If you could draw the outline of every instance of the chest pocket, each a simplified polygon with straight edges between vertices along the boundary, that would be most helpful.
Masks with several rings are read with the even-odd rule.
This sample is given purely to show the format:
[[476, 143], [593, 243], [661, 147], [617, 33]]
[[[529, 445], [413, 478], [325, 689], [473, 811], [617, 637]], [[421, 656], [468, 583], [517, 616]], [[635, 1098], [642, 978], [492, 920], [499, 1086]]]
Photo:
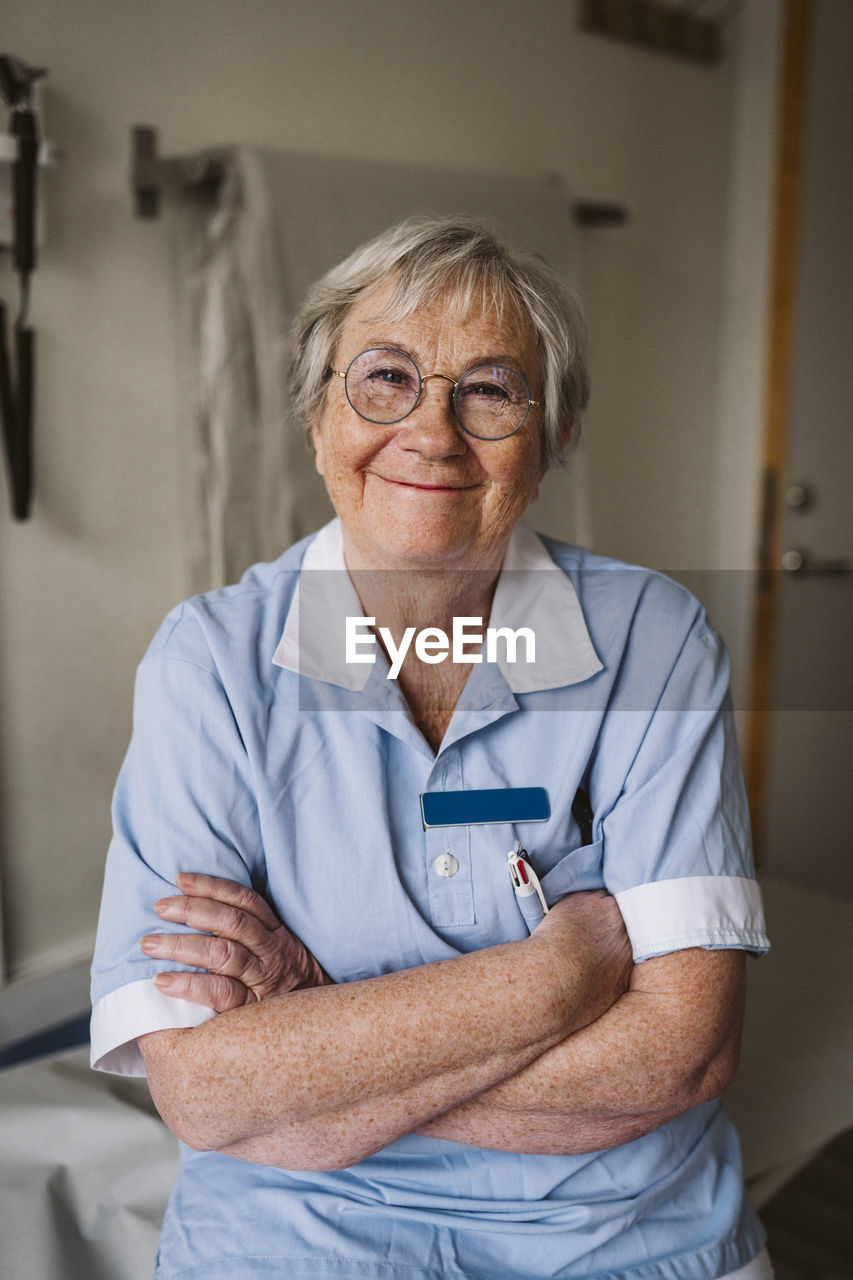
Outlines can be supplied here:
[[541, 885], [546, 900], [550, 906], [568, 893], [583, 890], [603, 888], [602, 868], [603, 840], [593, 841], [593, 831], [594, 815], [589, 796], [584, 787], [579, 787], [571, 807], [571, 813], [580, 841], [580, 846], [563, 855], [541, 879]]

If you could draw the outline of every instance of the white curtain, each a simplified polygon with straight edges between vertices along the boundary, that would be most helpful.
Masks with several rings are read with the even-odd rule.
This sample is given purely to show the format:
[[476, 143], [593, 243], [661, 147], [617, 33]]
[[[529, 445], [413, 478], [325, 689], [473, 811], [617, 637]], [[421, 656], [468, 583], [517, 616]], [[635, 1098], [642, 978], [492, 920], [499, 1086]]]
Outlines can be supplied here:
[[[288, 423], [285, 389], [289, 322], [309, 284], [361, 242], [404, 217], [416, 213], [462, 213], [482, 216], [519, 246], [540, 252], [577, 285], [579, 241], [568, 194], [556, 178], [527, 180], [236, 147], [218, 154], [226, 175], [215, 195], [183, 195], [176, 201], [178, 269], [183, 315], [183, 368], [194, 461], [189, 526], [192, 586], [198, 590], [235, 580], [254, 560], [275, 558], [291, 542], [321, 525], [332, 512], [300, 432]], [[566, 474], [552, 479], [531, 523], [549, 533], [583, 542], [587, 533], [586, 492], [578, 463]]]

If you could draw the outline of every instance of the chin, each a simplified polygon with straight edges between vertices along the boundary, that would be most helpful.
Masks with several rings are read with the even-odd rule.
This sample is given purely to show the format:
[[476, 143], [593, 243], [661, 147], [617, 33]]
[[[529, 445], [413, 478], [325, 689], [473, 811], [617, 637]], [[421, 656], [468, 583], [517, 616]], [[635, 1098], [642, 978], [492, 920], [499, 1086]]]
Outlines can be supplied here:
[[472, 538], [454, 535], [445, 524], [444, 528], [408, 530], [402, 531], [399, 536], [382, 539], [377, 548], [385, 561], [402, 567], [423, 568], [454, 568], [461, 561], [468, 561], [474, 547]]

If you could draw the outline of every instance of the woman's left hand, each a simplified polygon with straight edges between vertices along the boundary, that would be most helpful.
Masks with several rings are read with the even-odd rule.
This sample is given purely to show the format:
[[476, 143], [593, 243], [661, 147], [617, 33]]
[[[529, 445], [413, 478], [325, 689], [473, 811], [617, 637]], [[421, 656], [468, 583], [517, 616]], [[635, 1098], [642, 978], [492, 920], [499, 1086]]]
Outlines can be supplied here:
[[178, 971], [155, 975], [154, 984], [166, 995], [186, 999], [221, 1012], [301, 988], [326, 985], [331, 981], [302, 942], [279, 921], [265, 900], [248, 886], [226, 879], [200, 874], [181, 873], [176, 880], [181, 895], [164, 898], [155, 904], [155, 910], [165, 920], [182, 924], [197, 932], [146, 935], [140, 942], [141, 950], [148, 956], [193, 966], [202, 972]]

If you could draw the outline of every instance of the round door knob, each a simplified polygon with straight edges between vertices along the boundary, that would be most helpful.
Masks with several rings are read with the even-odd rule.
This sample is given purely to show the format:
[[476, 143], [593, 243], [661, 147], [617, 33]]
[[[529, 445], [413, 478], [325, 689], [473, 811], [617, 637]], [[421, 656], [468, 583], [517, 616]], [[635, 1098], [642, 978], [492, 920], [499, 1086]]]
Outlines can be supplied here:
[[789, 572], [797, 572], [803, 569], [805, 562], [805, 557], [801, 551], [794, 549], [789, 549], [784, 552], [781, 559], [783, 569]]

